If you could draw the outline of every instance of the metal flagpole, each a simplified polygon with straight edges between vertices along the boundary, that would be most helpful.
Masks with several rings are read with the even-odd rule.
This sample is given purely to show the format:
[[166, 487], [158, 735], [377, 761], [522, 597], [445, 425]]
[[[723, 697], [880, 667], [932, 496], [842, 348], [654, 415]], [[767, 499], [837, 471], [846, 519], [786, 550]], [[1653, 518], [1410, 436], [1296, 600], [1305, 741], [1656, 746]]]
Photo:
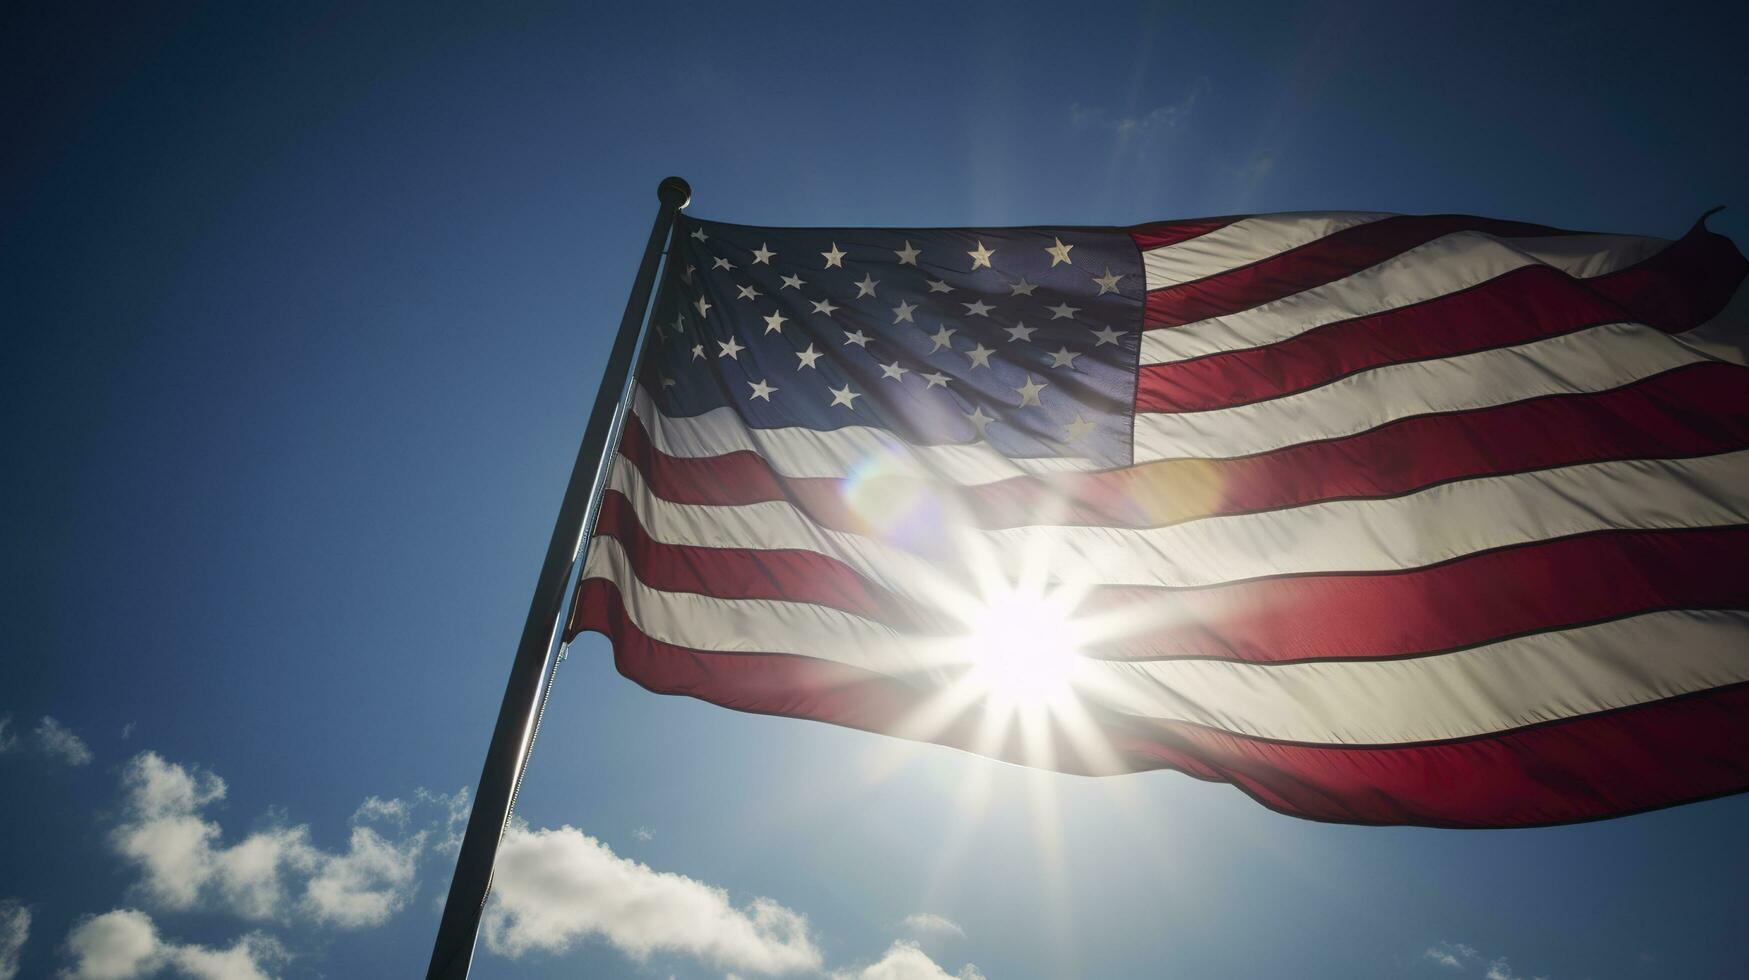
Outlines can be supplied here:
[[433, 949], [426, 980], [464, 980], [469, 971], [499, 842], [506, 826], [531, 744], [570, 576], [589, 517], [595, 509], [607, 448], [628, 384], [634, 354], [639, 343], [662, 252], [679, 211], [690, 201], [690, 186], [679, 177], [667, 177], [658, 185], [659, 211], [640, 266], [585, 431], [531, 603], [490, 744]]

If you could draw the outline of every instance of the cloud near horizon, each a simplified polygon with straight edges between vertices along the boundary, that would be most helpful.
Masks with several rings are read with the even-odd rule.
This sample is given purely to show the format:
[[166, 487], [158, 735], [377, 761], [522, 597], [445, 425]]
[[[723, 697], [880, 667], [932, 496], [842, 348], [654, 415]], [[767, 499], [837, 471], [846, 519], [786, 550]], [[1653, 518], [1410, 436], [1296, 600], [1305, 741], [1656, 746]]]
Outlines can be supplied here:
[[133, 908], [122, 908], [81, 920], [68, 935], [64, 949], [73, 964], [61, 972], [62, 980], [142, 980], [168, 970], [193, 980], [271, 980], [270, 970], [288, 960], [290, 956], [279, 942], [261, 933], [247, 933], [228, 948], [218, 949], [197, 944], [183, 944], [163, 939], [149, 915]]
[[972, 964], [965, 964], [958, 973], [950, 974], [925, 953], [915, 941], [900, 939], [894, 941], [880, 960], [860, 969], [847, 972], [838, 970], [828, 974], [829, 980], [985, 980], [984, 975]]
[[600, 938], [640, 964], [657, 952], [686, 955], [726, 971], [772, 975], [820, 970], [823, 957], [812, 936], [806, 916], [765, 897], [757, 897], [737, 908], [725, 890], [679, 874], [656, 871], [643, 864], [617, 855], [606, 844], [572, 827], [532, 830], [519, 820], [508, 829], [498, 855], [492, 899], [482, 925], [482, 938], [490, 951], [513, 959], [533, 951], [563, 953], [585, 938]]
[[427, 831], [389, 838], [365, 822], [395, 808], [373, 798], [360, 808], [344, 852], [327, 852], [312, 844], [308, 825], [270, 827], [229, 846], [222, 843], [222, 829], [202, 812], [227, 794], [226, 782], [214, 773], [184, 768], [148, 750], [131, 759], [123, 775], [127, 814], [110, 836], [115, 851], [141, 871], [140, 890], [155, 903], [170, 910], [188, 910], [213, 897], [244, 919], [283, 921], [295, 913], [321, 924], [350, 929], [379, 925], [406, 905], [415, 886], [418, 860], [426, 845]]

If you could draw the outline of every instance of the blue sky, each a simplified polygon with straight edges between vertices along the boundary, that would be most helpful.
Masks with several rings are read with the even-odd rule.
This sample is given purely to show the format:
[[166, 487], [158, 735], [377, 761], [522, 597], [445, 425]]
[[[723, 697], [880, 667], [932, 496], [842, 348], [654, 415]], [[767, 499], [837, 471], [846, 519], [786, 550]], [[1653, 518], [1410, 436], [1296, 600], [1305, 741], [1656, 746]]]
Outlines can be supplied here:
[[[665, 173], [688, 177], [699, 217], [777, 225], [1115, 224], [1240, 211], [1327, 209], [1470, 212], [1589, 229], [1675, 236], [1716, 203], [1713, 228], [1749, 242], [1749, 137], [1742, 133], [1742, 22], [1680, 5], [1331, 5], [951, 5], [589, 10], [583, 5], [80, 7], [40, 4], [0, 13], [7, 152], [0, 153], [0, 402], [6, 442], [0, 716], [0, 960], [23, 929], [19, 976], [52, 976], [106, 952], [166, 976], [407, 977], [423, 970], [448, 877], [454, 796], [476, 778], [534, 576]], [[614, 674], [604, 642], [585, 636], [562, 667], [520, 806], [523, 854], [570, 862], [618, 886], [556, 907], [551, 930], [508, 929], [476, 959], [476, 977], [799, 975], [1050, 977], [1712, 977], [1743, 971], [1749, 800], [1741, 797], [1587, 826], [1505, 833], [1356, 828], [1293, 822], [1220, 787], [1161, 772], [1103, 781], [1032, 773], [950, 751], [651, 695]], [[675, 931], [688, 907], [716, 925]]]

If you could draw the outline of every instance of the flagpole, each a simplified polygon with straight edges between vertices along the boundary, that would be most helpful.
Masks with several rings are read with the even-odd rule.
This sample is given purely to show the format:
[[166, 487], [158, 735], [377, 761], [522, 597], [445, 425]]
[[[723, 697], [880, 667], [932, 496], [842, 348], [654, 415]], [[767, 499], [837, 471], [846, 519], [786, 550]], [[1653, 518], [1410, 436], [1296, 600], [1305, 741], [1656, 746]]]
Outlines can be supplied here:
[[598, 484], [641, 335], [662, 252], [678, 213], [690, 201], [690, 187], [681, 177], [667, 177], [658, 185], [659, 210], [598, 390], [536, 586], [489, 747], [435, 941], [426, 980], [465, 980], [469, 971], [499, 842], [506, 826], [531, 744], [569, 581], [590, 513], [596, 506]]

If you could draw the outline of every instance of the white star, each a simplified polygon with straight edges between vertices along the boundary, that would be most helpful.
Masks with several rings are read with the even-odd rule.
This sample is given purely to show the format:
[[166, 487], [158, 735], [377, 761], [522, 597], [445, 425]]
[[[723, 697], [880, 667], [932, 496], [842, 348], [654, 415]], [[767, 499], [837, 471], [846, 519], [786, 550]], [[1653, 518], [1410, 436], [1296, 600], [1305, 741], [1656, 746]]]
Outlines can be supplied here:
[[906, 265], [917, 266], [917, 258], [920, 254], [920, 250], [913, 248], [907, 239], [904, 244], [904, 249], [894, 251], [897, 256], [901, 265]]
[[1023, 342], [1030, 341], [1031, 334], [1035, 332], [1037, 328], [1026, 327], [1023, 322], [1017, 322], [1013, 327], [1004, 328], [1010, 337], [1011, 342]]
[[702, 242], [706, 241], [707, 237], [702, 227], [695, 229], [690, 236]]
[[867, 296], [871, 297], [875, 295], [875, 287], [879, 285], [878, 281], [873, 280], [871, 275], [865, 274], [865, 279], [855, 284], [859, 290], [858, 297]]
[[830, 316], [838, 307], [833, 304], [828, 300], [812, 301], [814, 312], [824, 314]]
[[1028, 405], [1041, 406], [1038, 396], [1048, 385], [1039, 383], [1029, 375], [1027, 384], [1015, 389], [1022, 397], [1018, 407], [1024, 408]]
[[930, 280], [928, 283], [929, 289], [931, 293], [948, 293], [952, 291], [952, 287], [944, 281], [936, 280]]
[[705, 356], [704, 344], [700, 343], [695, 345], [692, 349], [692, 353], [693, 359], [699, 359]]
[[685, 322], [683, 314], [677, 311], [675, 319], [671, 326], [675, 333], [679, 333], [684, 332]]
[[971, 350], [966, 352], [972, 363], [973, 368], [980, 366], [988, 368], [988, 359], [994, 352], [993, 350], [984, 348], [980, 342]]
[[835, 241], [831, 247], [830, 251], [821, 253], [826, 261], [825, 268], [842, 268], [842, 259], [846, 253], [838, 249]]
[[764, 317], [766, 326], [765, 333], [780, 332], [782, 324], [787, 321], [780, 311], [775, 311], [768, 316]]
[[796, 288], [799, 290], [803, 284], [803, 282], [799, 275], [786, 275], [781, 277], [783, 284], [782, 288]]
[[980, 300], [971, 303], [965, 304], [968, 316], [988, 316], [989, 311], [994, 308]]
[[727, 342], [718, 341], [720, 349], [719, 358], [725, 357], [738, 360], [738, 353], [745, 348], [737, 342], [732, 335]]
[[1029, 282], [1027, 278], [1023, 277], [1018, 281], [1010, 285], [1011, 291], [1011, 295], [1031, 295], [1033, 290], [1037, 288], [1037, 284]]
[[814, 368], [816, 360], [821, 356], [821, 352], [816, 351], [814, 345], [810, 343], [809, 348], [805, 351], [795, 353], [800, 360], [797, 370], [804, 368]]
[[733, 264], [723, 257], [713, 257], [713, 270], [718, 268], [731, 271], [736, 268]]
[[774, 386], [769, 385], [763, 380], [756, 382], [749, 382], [752, 391], [749, 396], [749, 400], [760, 399], [770, 402], [770, 395], [778, 389]]
[[762, 242], [761, 247], [753, 252], [754, 260], [754, 264], [769, 264], [769, 260], [775, 256], [775, 252], [768, 250], [767, 246]]
[[1077, 352], [1069, 352], [1066, 347], [1062, 347], [1056, 352], [1049, 353], [1048, 356], [1053, 360], [1053, 367], [1063, 367], [1072, 368], [1072, 363], [1074, 359], [1081, 355]]
[[946, 386], [951, 379], [946, 375], [936, 372], [921, 374], [920, 376], [926, 379], [927, 388], [932, 388], [936, 386]]
[[696, 271], [696, 266], [689, 264], [682, 276], [684, 283], [691, 284], [693, 276]]
[[701, 295], [695, 304], [698, 310], [701, 318], [707, 316], [708, 311], [711, 307], [706, 298]]
[[1100, 330], [1094, 331], [1095, 336], [1099, 338], [1096, 346], [1102, 346], [1108, 343], [1114, 344], [1119, 344], [1122, 334], [1114, 328], [1107, 327]]
[[994, 252], [984, 247], [980, 240], [977, 249], [968, 252], [973, 261], [972, 270], [975, 271], [978, 267], [992, 268], [990, 260]]
[[1097, 427], [1095, 422], [1085, 420], [1078, 412], [1075, 419], [1065, 425], [1067, 441], [1078, 441], [1086, 436], [1088, 432]]
[[859, 330], [846, 333], [845, 345], [853, 344], [865, 348], [870, 339]]
[[930, 352], [932, 354], [944, 348], [950, 348], [950, 338], [956, 331], [943, 324], [934, 335], [929, 338], [935, 343]]
[[1108, 292], [1118, 292], [1117, 283], [1124, 276], [1113, 274], [1107, 265], [1104, 276], [1094, 277], [1093, 281], [1099, 284], [1100, 288], [1098, 295], [1103, 295]]
[[1059, 264], [1073, 264], [1068, 252], [1075, 246], [1062, 243], [1059, 238], [1053, 237], [1054, 246], [1045, 249], [1052, 257], [1052, 268]]
[[677, 383], [675, 379], [664, 376], [660, 378], [660, 385], [664, 388], [676, 386]]
[[902, 375], [910, 370], [902, 366], [896, 359], [892, 364], [883, 364], [879, 365], [883, 373], [884, 377], [902, 382]]
[[898, 306], [894, 308], [894, 323], [905, 322], [910, 322], [914, 323], [913, 314], [917, 307], [913, 304], [902, 301]]
[[856, 397], [860, 397], [860, 393], [852, 392], [848, 383], [841, 389], [830, 389], [833, 396], [832, 405], [843, 405], [854, 410], [853, 402]]
[[1057, 306], [1048, 308], [1053, 314], [1052, 319], [1065, 318], [1073, 318], [1075, 314], [1079, 312], [1079, 308], [1072, 307], [1065, 302]]
[[752, 286], [748, 285], [746, 286], [737, 286], [739, 299], [753, 300], [761, 295], [757, 289]]
[[987, 428], [990, 423], [996, 420], [995, 417], [984, 414], [981, 406], [976, 406], [973, 412], [965, 414], [977, 430], [979, 437], [987, 437]]

